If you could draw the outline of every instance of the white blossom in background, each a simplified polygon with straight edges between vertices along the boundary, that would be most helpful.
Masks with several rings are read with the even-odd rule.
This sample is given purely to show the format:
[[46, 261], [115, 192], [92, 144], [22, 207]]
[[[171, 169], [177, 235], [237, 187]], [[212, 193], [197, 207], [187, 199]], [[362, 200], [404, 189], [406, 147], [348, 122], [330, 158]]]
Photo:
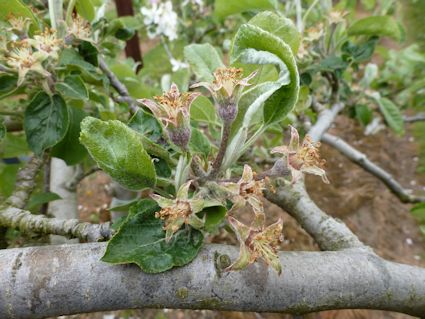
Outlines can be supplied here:
[[172, 66], [172, 71], [175, 72], [181, 69], [187, 68], [190, 66], [186, 63], [172, 58], [171, 57], [170, 62]]
[[147, 28], [149, 38], [154, 38], [159, 36], [163, 36], [167, 37], [171, 41], [177, 39], [177, 35], [178, 17], [176, 13], [173, 9], [171, 1], [159, 2], [155, 2], [151, 2], [151, 8], [145, 7], [141, 7], [141, 12], [144, 17], [144, 23]]

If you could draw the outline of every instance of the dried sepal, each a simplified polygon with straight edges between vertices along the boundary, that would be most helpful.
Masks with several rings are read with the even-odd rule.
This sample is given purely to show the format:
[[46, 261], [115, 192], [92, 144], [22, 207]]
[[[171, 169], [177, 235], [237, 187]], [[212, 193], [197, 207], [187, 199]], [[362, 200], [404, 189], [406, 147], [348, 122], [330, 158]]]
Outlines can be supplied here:
[[37, 51], [34, 52], [31, 46], [26, 42], [18, 42], [16, 46], [12, 48], [10, 52], [6, 56], [6, 63], [18, 72], [18, 77], [17, 86], [20, 86], [24, 81], [27, 74], [31, 71], [40, 74], [45, 77], [50, 76], [50, 73], [43, 67], [42, 63], [46, 56], [42, 53]]
[[255, 214], [262, 214], [264, 210], [262, 200], [263, 195], [263, 191], [265, 188], [265, 184], [264, 180], [256, 180], [252, 168], [248, 165], [244, 165], [244, 168], [242, 176], [238, 182], [236, 183], [229, 182], [221, 183], [221, 185], [224, 189], [230, 196], [230, 200], [234, 203], [234, 209], [243, 207], [248, 203], [252, 208]]
[[245, 225], [231, 216], [228, 217], [229, 224], [234, 231], [240, 244], [240, 250], [239, 257], [226, 269], [227, 271], [240, 270], [245, 268], [260, 258], [278, 272], [278, 274], [281, 274], [282, 268], [277, 252], [278, 245], [283, 239], [282, 233], [283, 225], [281, 218], [277, 222], [266, 227], [264, 225], [265, 222], [263, 214], [257, 214], [250, 226]]
[[41, 54], [44, 55], [44, 58], [50, 58], [56, 60], [58, 59], [58, 52], [62, 49], [64, 45], [63, 40], [58, 38], [55, 29], [46, 29], [42, 34], [36, 35], [31, 39], [27, 39], [26, 41]]
[[248, 82], [257, 74], [257, 71], [252, 72], [249, 76], [243, 78], [243, 68], [225, 67], [220, 67], [213, 73], [214, 79], [212, 83], [206, 82], [199, 82], [191, 86], [192, 88], [201, 87], [205, 87], [211, 94], [214, 100], [219, 116], [225, 121], [233, 121], [237, 114], [237, 104], [244, 88], [244, 87], [252, 85]]
[[91, 42], [93, 42], [92, 33], [91, 27], [88, 21], [78, 15], [74, 14], [71, 21], [67, 28], [67, 36], [66, 34], [67, 43], [71, 43], [75, 40], [81, 40]]
[[160, 96], [155, 96], [154, 100], [146, 99], [138, 100], [151, 110], [155, 117], [160, 120], [165, 127], [170, 138], [173, 143], [185, 149], [190, 139], [191, 132], [190, 123], [190, 109], [192, 102], [201, 94], [196, 92], [187, 92], [181, 93], [175, 83], [173, 83], [169, 91]]
[[294, 127], [290, 126], [291, 130], [291, 138], [288, 146], [281, 146], [273, 148], [271, 152], [272, 154], [277, 153], [282, 154], [284, 159], [286, 160], [287, 166], [291, 173], [292, 177], [292, 184], [301, 177], [303, 173], [312, 174], [320, 176], [325, 183], [330, 183], [323, 168], [325, 161], [320, 158], [319, 150], [320, 142], [314, 143], [309, 135], [306, 135], [303, 141], [302, 145], [300, 145], [298, 132]]
[[156, 212], [155, 217], [165, 221], [164, 228], [166, 232], [166, 242], [170, 241], [174, 233], [178, 231], [184, 223], [198, 229], [204, 227], [205, 220], [198, 217], [196, 214], [202, 210], [204, 206], [203, 200], [197, 197], [189, 198], [189, 189], [192, 181], [188, 181], [179, 188], [175, 199], [166, 198], [156, 194], [151, 195], [151, 198], [156, 201], [161, 208], [161, 211]]

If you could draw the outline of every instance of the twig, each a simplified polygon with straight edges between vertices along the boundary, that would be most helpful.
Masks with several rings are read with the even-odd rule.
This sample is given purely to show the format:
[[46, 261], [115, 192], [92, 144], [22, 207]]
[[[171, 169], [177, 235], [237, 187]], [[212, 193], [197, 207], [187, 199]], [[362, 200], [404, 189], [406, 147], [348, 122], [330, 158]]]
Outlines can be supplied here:
[[368, 159], [366, 155], [362, 153], [350, 145], [342, 139], [329, 133], [325, 133], [322, 137], [322, 141], [327, 144], [335, 148], [353, 162], [360, 166], [365, 170], [379, 179], [404, 203], [414, 203], [425, 202], [425, 196], [421, 197], [412, 195], [410, 191], [404, 188], [397, 182], [391, 174], [380, 167]]
[[322, 136], [329, 128], [335, 119], [338, 114], [344, 107], [344, 103], [334, 103], [330, 109], [323, 109], [319, 114], [317, 121], [310, 129], [308, 133], [311, 137], [314, 142], [320, 141]]
[[105, 74], [108, 78], [111, 84], [122, 98], [128, 103], [129, 107], [130, 114], [132, 114], [136, 113], [138, 109], [136, 101], [131, 97], [126, 87], [109, 68], [106, 63], [102, 57], [98, 58], [100, 68]]
[[216, 157], [212, 165], [212, 169], [209, 175], [208, 176], [209, 179], [214, 179], [218, 174], [220, 170], [226, 151], [231, 130], [231, 126], [232, 122], [230, 121], [224, 121], [223, 132], [221, 141], [219, 149]]
[[73, 179], [68, 182], [65, 186], [69, 191], [74, 192], [76, 191], [78, 185], [82, 180], [96, 172], [101, 170], [100, 168], [95, 166], [91, 168], [87, 171], [85, 173], [83, 169], [78, 169], [73, 177]]
[[414, 122], [425, 121], [425, 113], [418, 113], [412, 116], [404, 116], [403, 118], [405, 122], [414, 123]]

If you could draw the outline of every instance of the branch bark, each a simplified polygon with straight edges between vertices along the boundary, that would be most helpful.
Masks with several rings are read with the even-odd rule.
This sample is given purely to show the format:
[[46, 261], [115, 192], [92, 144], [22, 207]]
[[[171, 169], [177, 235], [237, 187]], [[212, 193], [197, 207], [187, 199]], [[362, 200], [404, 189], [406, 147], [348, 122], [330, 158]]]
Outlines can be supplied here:
[[329, 128], [335, 119], [338, 114], [344, 107], [344, 103], [334, 103], [330, 109], [324, 109], [320, 111], [318, 117], [317, 121], [310, 129], [308, 133], [311, 137], [314, 142], [320, 141], [322, 136]]
[[414, 122], [425, 121], [425, 113], [418, 113], [412, 116], [404, 116], [404, 121], [407, 122], [412, 123]]
[[274, 192], [270, 190], [265, 191], [266, 198], [271, 202], [277, 205], [294, 217], [303, 229], [310, 234], [319, 246], [321, 250], [328, 251], [333, 251], [351, 248], [355, 248], [370, 249], [361, 242], [357, 237], [343, 222], [333, 218], [321, 210], [311, 199], [305, 189], [303, 180], [291, 185], [281, 186]]
[[16, 228], [23, 232], [56, 235], [64, 236], [70, 238], [78, 238], [84, 241], [102, 241], [110, 238], [112, 234], [109, 223], [99, 224], [93, 224], [79, 221], [78, 219], [69, 219], [49, 218], [43, 215], [35, 215], [28, 211], [14, 207], [8, 207], [4, 208], [0, 208], [0, 225], [1, 225], [11, 228]]
[[105, 249], [105, 243], [87, 244], [0, 250], [0, 318], [34, 319], [67, 314], [134, 308], [167, 308], [204, 309], [287, 313], [300, 314], [331, 309], [356, 308], [388, 310], [418, 316], [425, 314], [425, 269], [386, 261], [371, 253], [355, 249], [336, 252], [286, 252], [280, 254], [284, 274], [279, 276], [263, 264], [257, 263], [242, 271], [236, 272], [222, 272], [216, 262], [218, 256], [226, 255], [232, 259], [237, 258], [238, 250], [234, 247], [223, 245], [207, 245], [193, 262], [186, 266], [156, 275], [144, 273], [135, 265], [110, 265], [99, 261]]
[[321, 141], [335, 148], [353, 162], [360, 166], [365, 170], [379, 179], [404, 203], [414, 203], [425, 202], [425, 196], [422, 197], [411, 194], [411, 191], [406, 189], [396, 181], [392, 175], [368, 159], [366, 155], [356, 149], [340, 138], [327, 133], [323, 134]]

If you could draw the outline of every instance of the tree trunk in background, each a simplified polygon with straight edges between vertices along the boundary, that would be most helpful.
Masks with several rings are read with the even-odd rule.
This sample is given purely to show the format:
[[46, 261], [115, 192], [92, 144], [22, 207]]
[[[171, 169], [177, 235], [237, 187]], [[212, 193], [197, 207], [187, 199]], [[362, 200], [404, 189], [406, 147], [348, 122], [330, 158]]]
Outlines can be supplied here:
[[[137, 31], [131, 39], [127, 40], [125, 49], [126, 57], [130, 57], [134, 59], [135, 62], [140, 62], [137, 68], [137, 72], [143, 67], [143, 63], [139, 40]], [[132, 0], [115, 0], [118, 16], [133, 16], [134, 14], [132, 3]]]
[[[63, 160], [56, 158], [51, 158], [50, 181], [50, 191], [58, 194], [63, 199], [54, 201], [49, 203], [48, 215], [62, 219], [78, 219], [77, 197], [75, 192], [72, 192], [67, 189], [65, 185], [73, 178], [76, 168], [68, 166], [66, 164]], [[52, 244], [78, 243], [78, 239], [67, 239], [63, 236], [51, 235], [50, 238]]]

